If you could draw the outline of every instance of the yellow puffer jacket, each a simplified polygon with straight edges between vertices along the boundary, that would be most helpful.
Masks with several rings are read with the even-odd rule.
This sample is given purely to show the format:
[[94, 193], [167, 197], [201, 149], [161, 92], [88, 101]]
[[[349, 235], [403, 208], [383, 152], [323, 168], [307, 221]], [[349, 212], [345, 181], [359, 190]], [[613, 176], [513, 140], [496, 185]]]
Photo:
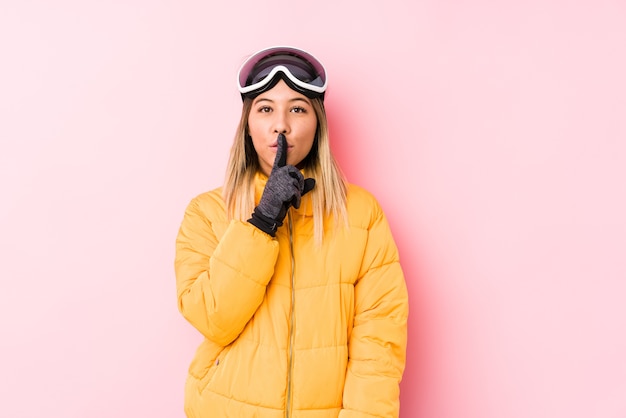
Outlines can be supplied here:
[[[314, 242], [311, 198], [305, 194], [299, 210], [292, 209], [274, 239], [247, 222], [227, 220], [221, 189], [198, 195], [188, 206], [177, 238], [175, 263], [179, 309], [185, 318], [205, 336], [190, 366], [185, 391], [185, 411], [188, 417], [279, 418], [316, 418], [397, 417], [399, 412], [399, 385], [405, 365], [408, 301], [406, 287], [396, 248], [385, 217], [375, 199], [364, 189], [350, 184], [348, 191], [349, 228], [334, 230], [332, 226], [327, 229], [321, 247]], [[256, 194], [259, 201], [267, 179], [257, 175]]]

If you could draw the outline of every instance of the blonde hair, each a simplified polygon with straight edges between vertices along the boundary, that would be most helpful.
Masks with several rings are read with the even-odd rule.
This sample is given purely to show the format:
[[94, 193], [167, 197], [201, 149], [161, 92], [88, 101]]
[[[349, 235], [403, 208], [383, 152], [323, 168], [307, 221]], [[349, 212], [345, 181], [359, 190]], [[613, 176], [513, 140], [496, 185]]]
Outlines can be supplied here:
[[[324, 106], [322, 100], [314, 97], [311, 101], [317, 118], [317, 129], [312, 149], [303, 162], [303, 167], [307, 176], [316, 179], [315, 188], [310, 192], [313, 206], [314, 236], [316, 242], [321, 243], [323, 238], [325, 221], [332, 219], [335, 227], [347, 224], [347, 214], [346, 203], [347, 187], [345, 178], [332, 154], [330, 147], [328, 125]], [[255, 190], [254, 179], [256, 174], [260, 169], [258, 157], [248, 133], [248, 119], [252, 106], [252, 99], [245, 98], [239, 123], [231, 150], [223, 188], [223, 195], [226, 205], [227, 216], [231, 219], [245, 220], [249, 218], [254, 209], [255, 201]]]

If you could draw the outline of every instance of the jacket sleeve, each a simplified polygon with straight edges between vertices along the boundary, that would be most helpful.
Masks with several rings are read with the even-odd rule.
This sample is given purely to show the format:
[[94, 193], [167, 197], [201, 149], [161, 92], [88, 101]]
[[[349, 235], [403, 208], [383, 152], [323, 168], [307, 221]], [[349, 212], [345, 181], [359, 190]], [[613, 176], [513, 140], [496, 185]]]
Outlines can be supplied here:
[[217, 237], [211, 220], [207, 214], [211, 201], [201, 203], [197, 197], [187, 207], [176, 241], [175, 267], [178, 305], [180, 311], [184, 317], [208, 339], [222, 346], [228, 345], [240, 334], [263, 300], [267, 284], [272, 276], [278, 253], [278, 242], [248, 223], [234, 220], [229, 223], [221, 237]]
[[368, 230], [368, 237], [360, 277], [355, 284], [355, 315], [353, 328], [349, 341], [349, 357], [343, 399], [343, 409], [340, 413], [339, 418], [399, 417], [399, 385], [405, 366], [407, 333], [408, 297], [404, 276], [399, 262], [398, 253], [386, 219], [380, 207], [376, 204], [376, 210]]

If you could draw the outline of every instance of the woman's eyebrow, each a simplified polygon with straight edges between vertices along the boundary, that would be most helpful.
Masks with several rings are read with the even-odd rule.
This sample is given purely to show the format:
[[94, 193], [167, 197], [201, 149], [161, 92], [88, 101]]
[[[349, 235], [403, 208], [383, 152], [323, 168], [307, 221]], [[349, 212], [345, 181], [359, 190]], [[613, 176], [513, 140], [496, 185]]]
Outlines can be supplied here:
[[291, 103], [302, 102], [307, 105], [312, 106], [312, 105], [311, 101], [307, 98], [300, 97], [296, 97], [291, 99], [287, 102]]
[[254, 104], [258, 104], [257, 103], [266, 101], [267, 102], [272, 102], [274, 101], [268, 98], [259, 98], [254, 101]]
[[[295, 97], [290, 99], [286, 101], [290, 103], [297, 102], [303, 102], [309, 105], [311, 105], [311, 101], [307, 98], [301, 97]], [[265, 102], [274, 103], [274, 100], [273, 100], [269, 98], [262, 97], [262, 98], [255, 99], [254, 104], [260, 103], [261, 102]]]

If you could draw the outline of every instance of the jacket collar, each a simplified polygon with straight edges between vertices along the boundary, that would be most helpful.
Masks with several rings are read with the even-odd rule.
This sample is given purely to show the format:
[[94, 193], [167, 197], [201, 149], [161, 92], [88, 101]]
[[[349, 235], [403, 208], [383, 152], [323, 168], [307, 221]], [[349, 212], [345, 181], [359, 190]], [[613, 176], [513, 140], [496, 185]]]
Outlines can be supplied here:
[[[262, 195], [267, 182], [268, 178], [265, 174], [259, 171], [255, 176], [255, 206], [259, 204]], [[295, 213], [302, 216], [312, 216], [313, 214], [311, 192], [306, 194], [306, 195], [302, 197], [301, 204], [299, 209], [291, 208]], [[305, 170], [301, 170], [301, 171], [306, 178]]]

